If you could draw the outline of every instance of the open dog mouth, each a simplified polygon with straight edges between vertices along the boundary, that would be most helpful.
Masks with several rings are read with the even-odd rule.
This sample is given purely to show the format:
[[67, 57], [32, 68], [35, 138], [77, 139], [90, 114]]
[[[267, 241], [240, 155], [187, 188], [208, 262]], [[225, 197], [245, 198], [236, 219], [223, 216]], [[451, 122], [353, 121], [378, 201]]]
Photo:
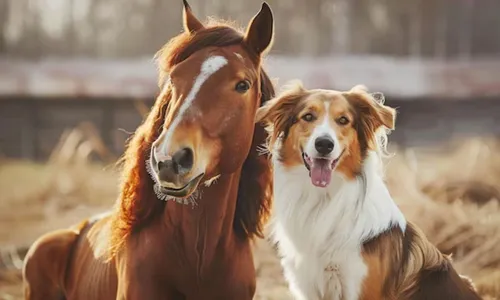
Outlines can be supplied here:
[[325, 187], [329, 185], [331, 181], [331, 176], [333, 171], [337, 165], [344, 152], [343, 150], [340, 155], [335, 159], [328, 158], [324, 157], [317, 157], [313, 158], [309, 156], [302, 150], [302, 156], [304, 163], [305, 167], [309, 170], [309, 175], [311, 179], [312, 184], [318, 187]]
[[176, 188], [166, 187], [160, 185], [159, 188], [160, 192], [169, 196], [180, 198], [188, 197], [196, 190], [198, 186], [205, 174], [206, 173], [201, 173], [201, 174], [197, 176], [190, 181], [184, 186], [180, 188]]

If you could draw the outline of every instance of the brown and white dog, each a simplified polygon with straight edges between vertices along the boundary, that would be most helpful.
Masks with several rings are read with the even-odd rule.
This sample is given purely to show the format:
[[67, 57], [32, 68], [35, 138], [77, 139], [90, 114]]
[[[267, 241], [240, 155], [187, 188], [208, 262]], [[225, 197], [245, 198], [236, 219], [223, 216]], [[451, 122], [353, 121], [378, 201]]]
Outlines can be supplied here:
[[273, 235], [280, 251], [282, 266], [292, 294], [298, 299], [340, 299], [344, 300], [365, 299], [431, 299], [440, 300], [481, 299], [468, 279], [459, 275], [453, 268], [450, 259], [433, 246], [415, 225], [407, 221], [391, 197], [382, 177], [381, 157], [385, 149], [386, 131], [394, 129], [395, 119], [395, 110], [385, 105], [361, 85], [345, 92], [319, 89], [307, 90], [298, 82], [259, 110], [257, 114], [257, 121], [267, 123], [270, 134], [269, 149], [272, 155], [274, 174], [274, 212]]

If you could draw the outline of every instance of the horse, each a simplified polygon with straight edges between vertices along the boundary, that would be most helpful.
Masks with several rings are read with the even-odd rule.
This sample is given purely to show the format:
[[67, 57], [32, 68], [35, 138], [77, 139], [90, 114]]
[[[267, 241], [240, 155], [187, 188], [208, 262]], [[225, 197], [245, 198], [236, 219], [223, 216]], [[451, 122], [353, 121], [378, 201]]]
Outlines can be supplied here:
[[123, 167], [121, 191], [113, 209], [103, 215], [92, 217], [69, 228], [47, 233], [34, 242], [26, 256], [23, 268], [24, 299], [67, 299], [75, 300], [128, 299], [252, 299], [256, 289], [256, 276], [251, 247], [253, 238], [263, 238], [263, 227], [267, 221], [272, 203], [272, 177], [269, 160], [260, 150], [268, 135], [263, 127], [254, 123], [257, 109], [274, 96], [273, 84], [262, 67], [263, 58], [273, 44], [273, 13], [265, 1], [243, 33], [222, 20], [204, 24], [196, 18], [187, 2], [183, 1], [183, 32], [171, 39], [155, 54], [159, 67], [159, 93], [149, 114], [130, 139], [122, 159]]

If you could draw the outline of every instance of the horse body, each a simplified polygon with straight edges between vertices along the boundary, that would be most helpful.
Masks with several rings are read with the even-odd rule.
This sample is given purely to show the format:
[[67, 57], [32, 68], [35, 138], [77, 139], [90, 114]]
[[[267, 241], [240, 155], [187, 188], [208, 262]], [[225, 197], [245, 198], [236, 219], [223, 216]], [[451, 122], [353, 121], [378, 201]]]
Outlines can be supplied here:
[[[129, 239], [130, 246], [124, 249], [130, 249], [117, 259], [117, 265], [127, 265], [132, 274], [124, 274], [123, 282], [131, 280], [137, 283], [134, 289], [125, 298], [134, 298], [150, 294], [151, 299], [156, 299], [154, 295], [163, 294], [166, 290], [174, 300], [176, 295], [182, 295], [187, 299], [251, 299], [255, 290], [255, 275], [252, 256], [249, 241], [238, 238], [231, 229], [233, 220], [234, 207], [233, 200], [237, 189], [237, 185], [228, 186], [227, 195], [220, 195], [220, 190], [204, 189], [204, 198], [210, 199], [210, 203], [199, 203], [197, 207], [181, 206], [173, 202], [167, 202], [163, 218], [157, 219], [152, 225]], [[218, 183], [222, 186], [231, 182], [238, 182], [234, 175], [220, 178]], [[145, 278], [140, 274], [154, 274]], [[219, 209], [227, 206], [227, 211]]]
[[109, 246], [109, 240], [107, 237], [110, 232], [110, 225], [111, 215], [90, 219], [79, 232], [79, 237], [68, 251], [72, 252], [68, 262], [65, 277], [65, 294], [67, 299], [81, 300], [86, 299], [94, 299], [99, 300], [112, 299], [116, 299], [117, 283], [117, 271], [115, 259], [109, 260], [107, 250]]
[[[219, 189], [211, 191], [207, 188], [204, 192], [205, 196], [211, 203], [199, 203], [196, 207], [180, 205], [171, 201], [167, 202], [162, 218], [158, 218], [150, 225], [131, 237], [122, 253], [109, 262], [105, 251], [109, 248], [109, 232], [111, 228], [111, 216], [107, 216], [88, 225], [80, 231], [80, 237], [73, 246], [72, 255], [68, 263], [66, 289], [67, 299], [143, 299], [232, 299], [246, 294], [250, 300], [255, 290], [255, 275], [251, 250], [249, 241], [238, 238], [231, 229], [235, 206], [230, 203], [236, 191], [237, 187], [229, 185], [227, 197], [211, 193], [220, 193]], [[225, 187], [225, 181], [239, 182], [234, 176], [219, 178], [219, 184]], [[132, 282], [131, 289], [118, 287], [118, 282], [125, 287]], [[228, 207], [228, 212], [220, 211], [220, 207]], [[127, 293], [117, 295], [117, 289]], [[189, 234], [196, 231], [197, 235]], [[243, 274], [240, 270], [246, 270]]]
[[266, 135], [262, 126], [253, 124], [257, 108], [274, 95], [272, 84], [260, 67], [262, 53], [269, 47], [272, 39], [272, 14], [267, 4], [263, 4], [261, 11], [252, 19], [244, 35], [224, 24], [206, 27], [194, 17], [188, 4], [184, 1], [184, 33], [170, 41], [158, 54], [160, 65], [160, 94], [148, 117], [135, 133], [128, 146], [123, 160], [124, 178], [116, 208], [108, 214], [87, 220], [71, 228], [46, 234], [36, 241], [27, 255], [23, 272], [26, 299], [106, 300], [113, 299], [252, 299], [256, 288], [255, 272], [250, 242], [253, 236], [262, 236], [262, 225], [268, 215], [271, 196], [271, 173], [267, 157], [258, 155], [258, 147], [265, 142]]

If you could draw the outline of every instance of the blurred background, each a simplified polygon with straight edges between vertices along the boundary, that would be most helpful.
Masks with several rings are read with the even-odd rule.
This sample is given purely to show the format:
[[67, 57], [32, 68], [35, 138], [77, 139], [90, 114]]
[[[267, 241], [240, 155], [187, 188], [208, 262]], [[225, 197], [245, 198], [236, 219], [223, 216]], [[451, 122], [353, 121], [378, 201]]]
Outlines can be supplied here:
[[[275, 15], [275, 43], [264, 65], [278, 87], [292, 79], [301, 79], [308, 88], [348, 89], [357, 84], [365, 84], [370, 90], [384, 92], [388, 105], [398, 108], [397, 128], [390, 136], [390, 149], [394, 156], [387, 161], [387, 180], [392, 194], [409, 219], [416, 222], [443, 252], [452, 253], [458, 270], [472, 278], [485, 299], [500, 299], [500, 82], [500, 0], [267, 0]], [[158, 93], [154, 54], [170, 38], [181, 32], [182, 0], [0, 0], [0, 299], [21, 299], [20, 270], [24, 254], [31, 243], [44, 232], [72, 224], [92, 214], [109, 209], [116, 197], [120, 170], [114, 164], [123, 151], [126, 140], [144, 118]], [[257, 299], [290, 299], [274, 250], [264, 239], [256, 244], [256, 264], [259, 276]], [[261, 0], [190, 0], [193, 11], [202, 21], [211, 16], [232, 20], [244, 27], [261, 6]]]

